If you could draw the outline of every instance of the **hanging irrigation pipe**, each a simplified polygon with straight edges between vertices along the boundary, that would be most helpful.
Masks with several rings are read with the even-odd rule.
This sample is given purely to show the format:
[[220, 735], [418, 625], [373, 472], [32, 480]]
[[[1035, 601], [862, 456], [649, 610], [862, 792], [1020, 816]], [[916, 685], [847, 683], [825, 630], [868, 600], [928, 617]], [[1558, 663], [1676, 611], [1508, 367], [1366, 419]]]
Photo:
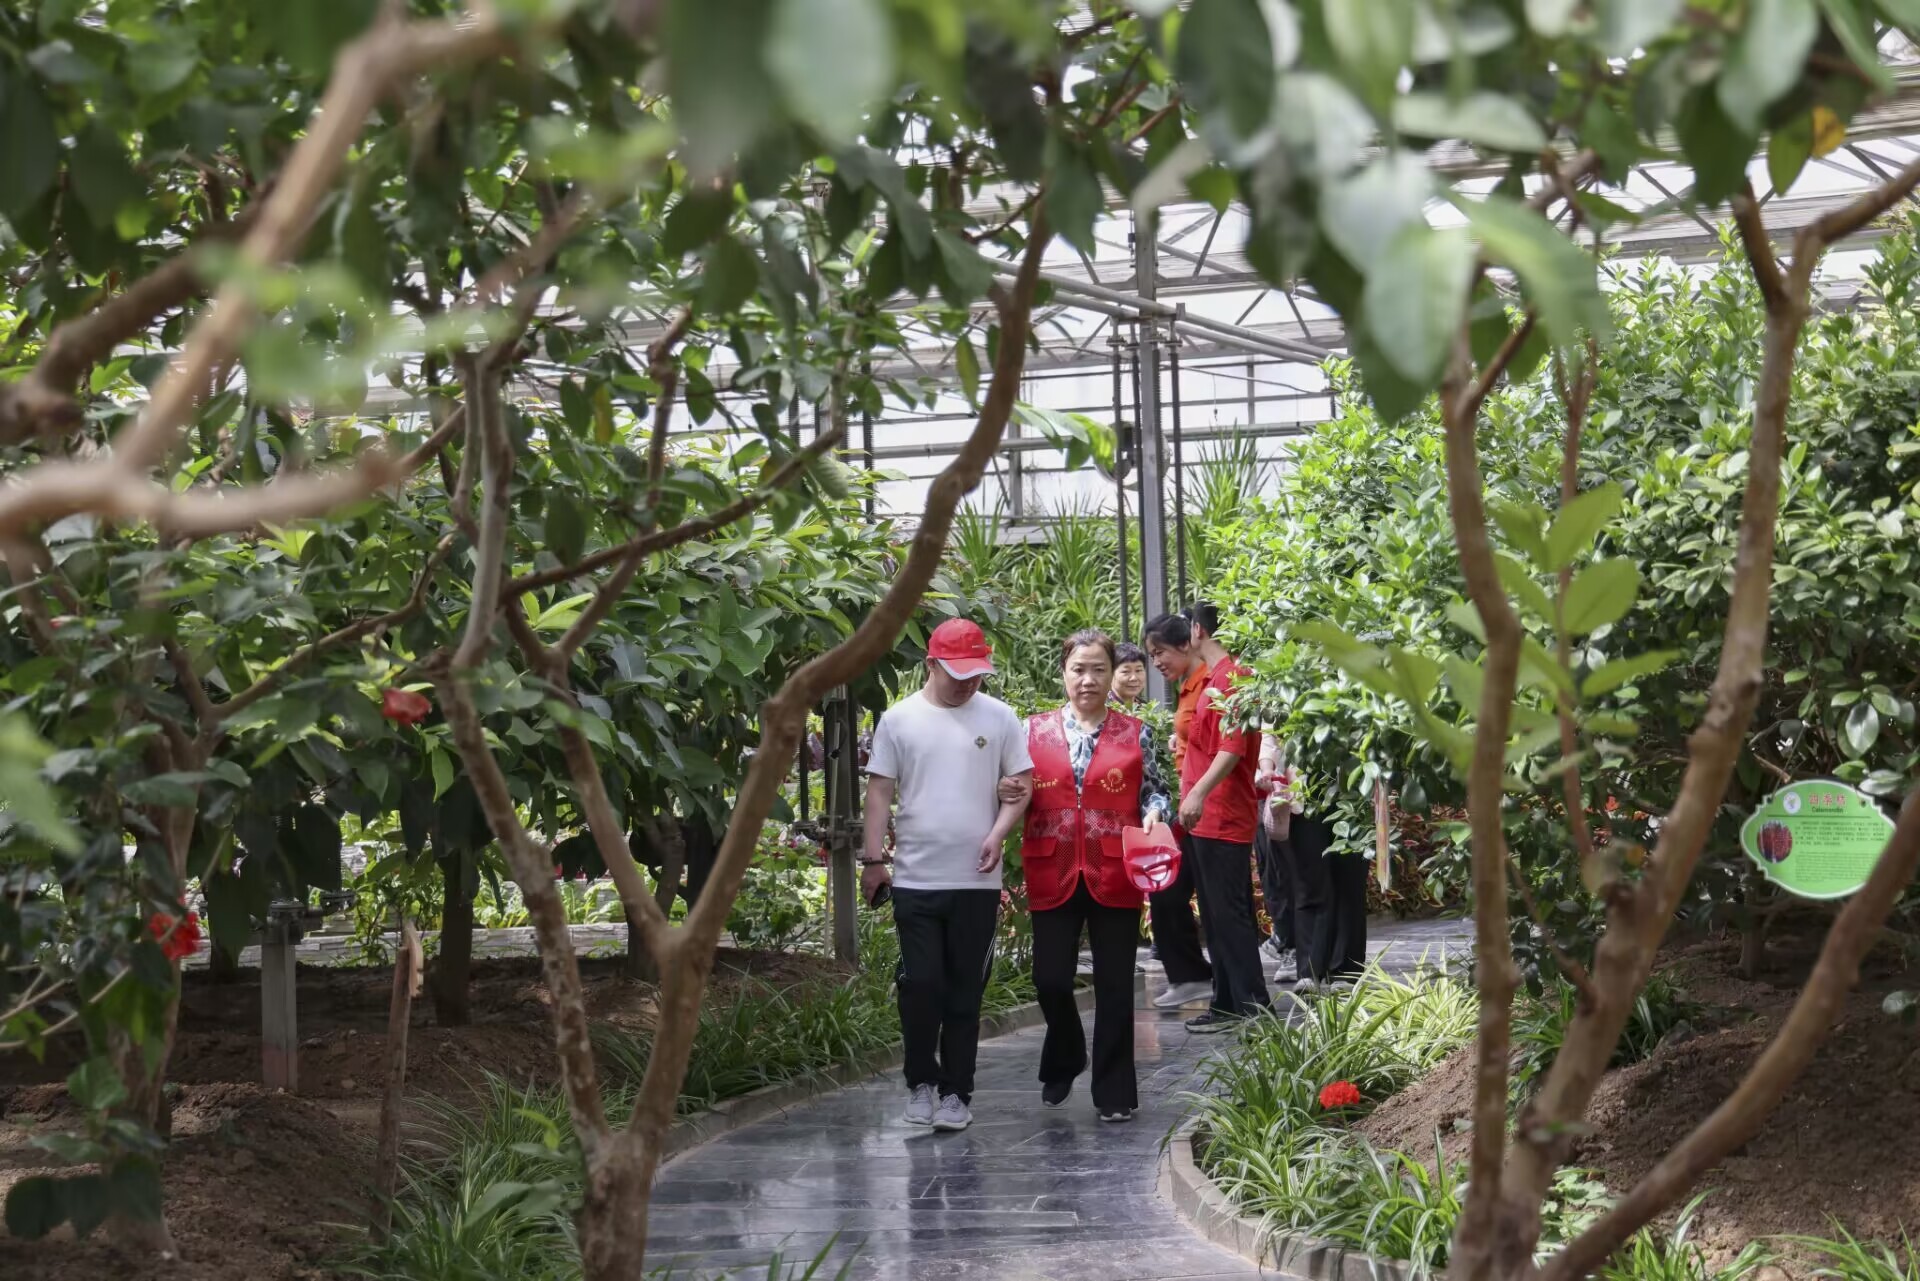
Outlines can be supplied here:
[[[1158, 319], [1171, 321], [1178, 333], [1224, 340], [1242, 350], [1282, 359], [1319, 365], [1330, 356], [1325, 350], [1269, 335], [1239, 325], [1186, 314], [1184, 307], [1144, 299], [1108, 287], [1081, 281], [1052, 272], [1042, 271], [1039, 276], [1057, 295], [1071, 299], [1074, 306], [1126, 319]], [[1011, 282], [1014, 274], [1010, 269], [995, 268], [996, 278]]]
[[[1110, 343], [1112, 351], [1113, 417], [1115, 440], [1113, 471], [1115, 484], [1118, 569], [1120, 616], [1120, 630], [1123, 637], [1131, 637], [1129, 601], [1130, 589], [1129, 560], [1129, 541], [1126, 510], [1125, 459], [1128, 434], [1123, 421], [1123, 393], [1122, 348], [1124, 342], [1116, 325]], [[1131, 352], [1135, 386], [1138, 379], [1138, 348], [1136, 344]]]
[[[1180, 347], [1182, 339], [1175, 328], [1168, 337], [1171, 403], [1171, 434], [1174, 493], [1174, 520], [1176, 560], [1177, 603], [1183, 608], [1188, 602], [1187, 559], [1186, 542], [1182, 400]], [[1176, 309], [1184, 316], [1184, 304]]]

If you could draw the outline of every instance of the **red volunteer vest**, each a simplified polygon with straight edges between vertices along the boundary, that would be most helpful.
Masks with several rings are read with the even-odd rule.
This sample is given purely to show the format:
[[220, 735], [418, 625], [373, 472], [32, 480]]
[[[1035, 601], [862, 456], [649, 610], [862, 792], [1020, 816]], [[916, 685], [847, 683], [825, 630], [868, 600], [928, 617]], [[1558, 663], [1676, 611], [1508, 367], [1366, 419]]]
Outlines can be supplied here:
[[1144, 770], [1140, 744], [1141, 721], [1115, 711], [1108, 712], [1081, 790], [1077, 792], [1060, 711], [1054, 711], [1029, 718], [1029, 749], [1034, 762], [1034, 793], [1025, 821], [1021, 852], [1029, 904], [1032, 910], [1045, 910], [1065, 904], [1083, 878], [1096, 902], [1111, 908], [1139, 909], [1146, 900], [1125, 875], [1121, 829], [1140, 824], [1139, 799]]

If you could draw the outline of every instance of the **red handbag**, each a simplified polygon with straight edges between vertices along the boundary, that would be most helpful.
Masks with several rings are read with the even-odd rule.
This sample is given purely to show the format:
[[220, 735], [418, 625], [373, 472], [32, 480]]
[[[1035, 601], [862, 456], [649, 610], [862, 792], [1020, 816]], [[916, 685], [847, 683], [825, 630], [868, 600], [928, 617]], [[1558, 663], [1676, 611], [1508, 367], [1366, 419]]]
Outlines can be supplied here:
[[1171, 829], [1162, 824], [1149, 829], [1127, 827], [1122, 830], [1123, 863], [1130, 882], [1144, 893], [1157, 893], [1170, 887], [1178, 877], [1181, 864], [1181, 853]]

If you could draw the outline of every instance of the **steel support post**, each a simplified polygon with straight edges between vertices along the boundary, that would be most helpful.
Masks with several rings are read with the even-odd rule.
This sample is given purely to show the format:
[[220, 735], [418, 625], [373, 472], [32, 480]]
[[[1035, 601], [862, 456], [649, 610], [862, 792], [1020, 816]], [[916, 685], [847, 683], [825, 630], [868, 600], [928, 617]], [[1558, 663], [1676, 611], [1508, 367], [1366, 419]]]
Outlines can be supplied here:
[[858, 964], [858, 927], [859, 871], [856, 851], [862, 835], [858, 789], [859, 710], [844, 686], [834, 688], [823, 708], [826, 798], [825, 842], [829, 858], [829, 880], [834, 956], [842, 962]]
[[[1160, 342], [1156, 319], [1144, 319], [1137, 327], [1138, 339], [1134, 462], [1137, 469], [1141, 552], [1141, 597], [1143, 622], [1167, 611], [1167, 564], [1168, 538], [1165, 497], [1166, 451], [1161, 425]], [[1142, 299], [1151, 303], [1157, 298], [1157, 235], [1153, 218], [1136, 216], [1133, 241], [1136, 287]], [[1150, 669], [1150, 690], [1154, 697], [1165, 700], [1169, 694], [1157, 672]]]

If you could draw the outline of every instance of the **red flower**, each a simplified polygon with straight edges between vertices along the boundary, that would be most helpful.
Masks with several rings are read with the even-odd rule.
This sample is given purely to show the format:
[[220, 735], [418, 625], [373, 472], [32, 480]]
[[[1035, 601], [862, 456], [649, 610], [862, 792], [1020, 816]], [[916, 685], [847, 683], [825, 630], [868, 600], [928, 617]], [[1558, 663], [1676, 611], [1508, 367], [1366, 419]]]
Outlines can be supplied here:
[[164, 912], [154, 912], [149, 919], [149, 931], [161, 946], [164, 954], [169, 961], [183, 960], [196, 952], [202, 937], [198, 915], [192, 911], [178, 917]]
[[431, 702], [424, 694], [390, 687], [382, 693], [382, 715], [396, 724], [409, 726], [416, 725], [425, 718], [432, 709]]
[[1328, 1110], [1357, 1105], [1362, 1102], [1362, 1095], [1356, 1086], [1346, 1081], [1336, 1081], [1323, 1087], [1319, 1093], [1319, 1102], [1322, 1108]]
[[1618, 812], [1619, 804], [1616, 797], [1610, 795], [1606, 798], [1605, 807], [1606, 812], [1610, 814]]

